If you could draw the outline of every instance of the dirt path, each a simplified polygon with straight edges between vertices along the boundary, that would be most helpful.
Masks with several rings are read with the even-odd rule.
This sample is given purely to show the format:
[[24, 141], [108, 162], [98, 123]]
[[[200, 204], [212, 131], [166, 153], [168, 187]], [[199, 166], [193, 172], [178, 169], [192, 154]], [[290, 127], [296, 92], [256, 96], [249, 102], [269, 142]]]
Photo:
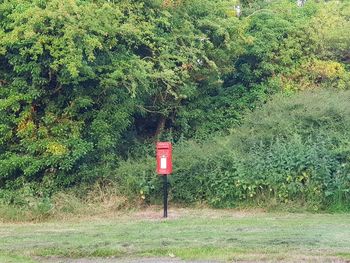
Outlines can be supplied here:
[[54, 257], [50, 257], [48, 258], [37, 258], [38, 261], [42, 263], [213, 263], [217, 262], [219, 263], [220, 261], [185, 261], [179, 259], [173, 258], [163, 257], [141, 258], [84, 258], [76, 259], [64, 258]]
[[[212, 261], [197, 260], [185, 261], [180, 259], [165, 257], [140, 258], [84, 258], [76, 259], [53, 257], [48, 258], [36, 258], [41, 263], [220, 263], [223, 261], [216, 261], [210, 260]], [[288, 262], [297, 263], [304, 262], [333, 263], [349, 263], [350, 261], [337, 259], [337, 258], [302, 258], [295, 260], [290, 259], [292, 261], [287, 260], [273, 261], [269, 260], [265, 261], [231, 261], [234, 262], [244, 263], [273, 262]]]

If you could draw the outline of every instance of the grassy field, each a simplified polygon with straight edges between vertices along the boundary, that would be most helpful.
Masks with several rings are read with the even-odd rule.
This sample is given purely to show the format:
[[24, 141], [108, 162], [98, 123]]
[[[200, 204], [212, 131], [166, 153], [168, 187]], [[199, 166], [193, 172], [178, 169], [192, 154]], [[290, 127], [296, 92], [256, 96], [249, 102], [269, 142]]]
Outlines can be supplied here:
[[64, 260], [74, 258], [93, 258], [97, 262], [111, 257], [117, 262], [126, 258], [145, 258], [149, 257], [176, 258], [187, 260], [232, 261], [244, 261], [253, 262], [257, 261], [316, 262], [350, 262], [350, 214], [310, 214], [266, 213], [258, 211], [217, 210], [201, 209], [176, 209], [170, 210], [170, 218], [166, 220], [161, 219], [162, 211], [156, 208], [101, 218], [72, 219], [59, 222], [0, 224], [0, 262], [52, 262], [58, 259]]

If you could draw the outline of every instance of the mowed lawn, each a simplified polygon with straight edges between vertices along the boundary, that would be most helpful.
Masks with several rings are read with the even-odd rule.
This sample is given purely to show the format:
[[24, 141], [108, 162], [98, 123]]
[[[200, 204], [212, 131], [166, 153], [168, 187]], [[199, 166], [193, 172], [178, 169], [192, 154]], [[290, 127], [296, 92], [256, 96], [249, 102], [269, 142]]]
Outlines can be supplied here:
[[62, 261], [77, 258], [91, 262], [102, 262], [108, 258], [108, 262], [115, 262], [138, 258], [143, 259], [150, 257], [170, 261], [175, 259], [190, 260], [202, 260], [223, 262], [242, 261], [249, 262], [274, 261], [299, 262], [350, 262], [350, 214], [316, 214], [268, 213], [257, 211], [220, 210], [198, 209], [170, 209], [169, 214], [170, 218], [165, 220], [161, 218], [162, 210], [155, 208], [106, 217], [98, 217], [82, 219], [72, 219], [61, 222], [0, 224], [0, 262], [51, 262]]

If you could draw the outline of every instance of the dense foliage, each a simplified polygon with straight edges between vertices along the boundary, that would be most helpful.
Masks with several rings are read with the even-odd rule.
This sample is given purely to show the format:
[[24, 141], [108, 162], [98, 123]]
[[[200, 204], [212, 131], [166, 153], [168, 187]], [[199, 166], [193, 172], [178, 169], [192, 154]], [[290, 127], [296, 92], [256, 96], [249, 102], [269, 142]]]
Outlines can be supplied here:
[[202, 87], [219, 81], [221, 69], [238, 51], [233, 47], [239, 42], [237, 17], [225, 16], [225, 2], [218, 4], [207, 0], [206, 5], [201, 1], [177, 6], [164, 3], [135, 3], [126, 1], [118, 4], [84, 1], [5, 1], [1, 6], [1, 28], [0, 32], [1, 54], [1, 182], [23, 177], [27, 180], [40, 179], [45, 176], [60, 177], [62, 182], [68, 185], [80, 179], [75, 175], [80, 171], [92, 169], [89, 165], [113, 166], [133, 142], [139, 137], [156, 136], [170, 125], [183, 101], [200, 93]]
[[[324, 209], [350, 209], [350, 179], [349, 175], [350, 145], [350, 91], [336, 93], [321, 91], [314, 91], [291, 96], [277, 95], [262, 108], [247, 115], [241, 126], [233, 130], [230, 135], [216, 138], [209, 142], [202, 143], [189, 142], [178, 144], [175, 149], [175, 170], [171, 180], [171, 195], [174, 201], [189, 203], [204, 202], [219, 207], [228, 207], [243, 204], [252, 204], [264, 206], [273, 206], [281, 204], [296, 204], [313, 210]], [[126, 189], [132, 190], [132, 192], [123, 191], [130, 197], [134, 196], [138, 188], [142, 189], [141, 194], [149, 200], [159, 195], [158, 191], [159, 187], [153, 171], [152, 156], [147, 159], [122, 163], [116, 172], [116, 177]]]
[[[289, 94], [303, 90], [330, 89], [335, 92], [349, 88], [350, 36], [350, 4], [346, 1], [308, 1], [300, 8], [294, 0], [270, 1], [182, 0], [109, 1], [97, 0], [2, 0], [0, 4], [0, 199], [7, 203], [21, 204], [27, 201], [16, 200], [17, 196], [33, 196], [47, 198], [60, 189], [110, 178], [120, 183], [120, 193], [126, 195], [142, 192], [142, 196], [158, 189], [153, 164], [135, 164], [134, 159], [153, 153], [153, 142], [158, 139], [168, 139], [178, 144], [180, 156], [193, 156], [190, 140], [212, 140], [215, 134], [227, 134], [241, 124], [247, 110], [256, 108], [267, 101], [273, 93]], [[294, 170], [293, 166], [275, 168], [276, 158], [290, 146], [300, 158], [309, 153], [317, 157], [309, 162], [318, 163], [320, 158], [325, 161], [325, 167], [340, 156], [320, 157], [335, 145], [333, 135], [326, 136], [329, 127], [325, 125], [318, 144], [315, 138], [304, 138], [300, 131], [289, 130], [293, 136], [277, 138], [273, 128], [265, 130], [258, 124], [255, 129], [261, 129], [274, 139], [265, 143], [265, 137], [256, 137], [256, 156], [250, 155], [254, 161], [270, 161], [272, 166], [254, 165], [264, 169], [259, 176], [275, 178], [281, 185], [272, 191], [281, 194], [281, 200], [294, 198], [290, 192], [280, 190], [284, 182], [276, 177], [291, 176], [293, 180], [302, 173], [331, 181], [337, 167], [331, 167], [332, 173], [326, 174], [316, 168]], [[233, 176], [231, 172], [220, 173], [221, 179], [194, 191], [185, 192], [186, 185], [201, 185], [208, 178], [218, 178], [219, 165], [230, 167], [234, 161], [245, 163], [237, 156], [219, 161], [216, 150], [211, 150], [194, 162], [193, 158], [179, 159], [176, 165], [182, 172], [174, 178], [174, 197], [177, 201], [190, 202], [204, 200], [216, 205], [223, 206], [251, 194], [256, 195], [259, 187], [267, 187], [267, 183], [244, 182], [251, 192], [244, 191], [238, 196], [219, 187], [233, 187], [226, 182]], [[206, 177], [192, 176], [195, 164]], [[346, 132], [344, 140], [336, 141], [337, 147], [346, 148]], [[242, 177], [249, 176], [245, 165], [243, 171], [237, 170]], [[242, 11], [240, 17], [234, 8], [240, 4]], [[312, 129], [307, 125], [305, 134], [314, 134]], [[248, 140], [240, 147], [253, 147]], [[262, 157], [263, 148], [271, 158]], [[306, 198], [317, 195], [308, 191]], [[324, 199], [316, 199], [324, 205]], [[329, 189], [331, 197], [335, 191]], [[216, 148], [216, 142], [209, 142]], [[141, 175], [132, 177], [126, 174]], [[245, 136], [251, 135], [247, 130]]]

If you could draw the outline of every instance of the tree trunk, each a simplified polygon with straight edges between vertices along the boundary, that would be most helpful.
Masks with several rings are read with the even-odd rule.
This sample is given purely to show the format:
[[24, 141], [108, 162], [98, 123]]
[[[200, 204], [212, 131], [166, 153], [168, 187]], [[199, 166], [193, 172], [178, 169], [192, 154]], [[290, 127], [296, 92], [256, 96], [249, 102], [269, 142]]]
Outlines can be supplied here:
[[160, 119], [159, 119], [156, 131], [154, 136], [155, 140], [159, 140], [164, 130], [166, 119], [164, 115], [160, 115]]

